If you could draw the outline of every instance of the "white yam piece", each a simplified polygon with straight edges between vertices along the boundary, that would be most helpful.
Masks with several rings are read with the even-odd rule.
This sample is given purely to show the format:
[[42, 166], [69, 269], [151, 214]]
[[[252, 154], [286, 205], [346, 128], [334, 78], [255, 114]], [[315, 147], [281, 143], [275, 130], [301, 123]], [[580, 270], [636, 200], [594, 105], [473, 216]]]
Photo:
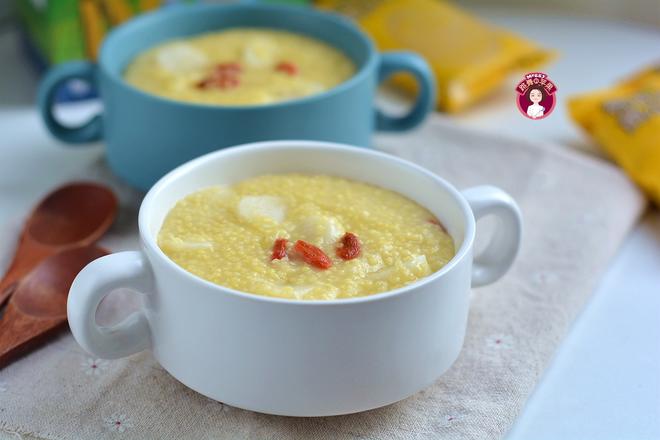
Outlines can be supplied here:
[[243, 50], [242, 55], [243, 60], [248, 66], [257, 67], [267, 67], [273, 65], [275, 61], [277, 53], [277, 47], [269, 40], [265, 38], [252, 38], [246, 45]]
[[189, 44], [183, 43], [173, 43], [162, 48], [158, 51], [156, 57], [160, 67], [170, 73], [185, 73], [197, 70], [204, 67], [207, 64], [208, 60], [205, 54]]
[[239, 202], [238, 207], [238, 214], [242, 217], [250, 221], [260, 218], [268, 218], [277, 223], [284, 221], [286, 214], [286, 207], [279, 197], [271, 196], [243, 196]]
[[292, 235], [298, 238], [309, 242], [319, 246], [334, 246], [340, 238], [344, 235], [345, 231], [343, 226], [338, 219], [332, 216], [318, 215], [313, 215], [305, 217], [303, 221], [295, 227], [294, 233]]

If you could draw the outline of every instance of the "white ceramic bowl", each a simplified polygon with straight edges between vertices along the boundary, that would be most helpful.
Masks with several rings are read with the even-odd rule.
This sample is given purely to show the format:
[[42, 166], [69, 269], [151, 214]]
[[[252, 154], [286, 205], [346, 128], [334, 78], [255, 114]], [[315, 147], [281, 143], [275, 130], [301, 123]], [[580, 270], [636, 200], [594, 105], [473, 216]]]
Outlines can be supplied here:
[[[99, 259], [86, 266], [72, 284], [68, 302], [68, 320], [75, 338], [87, 351], [101, 358], [119, 358], [151, 347], [156, 360], [175, 378], [200, 393], [233, 406], [265, 413], [294, 416], [324, 416], [357, 412], [396, 402], [432, 384], [456, 359], [463, 343], [468, 313], [470, 287], [491, 283], [505, 273], [516, 256], [521, 236], [521, 217], [515, 202], [504, 192], [488, 185], [459, 192], [453, 186], [423, 168], [392, 156], [363, 148], [309, 141], [279, 141], [248, 144], [211, 153], [181, 166], [162, 178], [146, 195], [140, 210], [138, 223], [143, 250], [117, 253]], [[168, 211], [179, 199], [200, 188], [223, 183], [231, 183], [262, 174], [294, 172], [335, 175], [369, 183], [398, 192], [428, 208], [446, 226], [458, 249], [454, 258], [438, 272], [402, 288], [366, 297], [323, 301], [288, 300], [248, 294], [219, 286], [194, 276], [171, 261], [156, 245], [156, 236]], [[133, 288], [143, 294], [143, 308], [111, 328], [97, 326], [94, 313], [104, 296], [117, 287]], [[499, 226], [485, 251], [473, 259], [475, 219], [489, 213], [500, 218]]]

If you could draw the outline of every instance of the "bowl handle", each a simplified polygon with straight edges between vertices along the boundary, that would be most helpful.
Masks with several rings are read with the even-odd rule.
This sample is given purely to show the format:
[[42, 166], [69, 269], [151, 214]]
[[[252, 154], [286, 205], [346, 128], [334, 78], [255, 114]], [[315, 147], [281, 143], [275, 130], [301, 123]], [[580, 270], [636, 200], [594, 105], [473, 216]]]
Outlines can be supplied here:
[[488, 215], [493, 215], [499, 219], [497, 227], [487, 247], [474, 258], [472, 273], [472, 287], [478, 287], [495, 282], [509, 270], [515, 259], [520, 247], [522, 232], [522, 218], [519, 207], [511, 196], [499, 188], [491, 186], [478, 186], [463, 191], [462, 193], [470, 205], [476, 220]]
[[45, 124], [52, 135], [64, 142], [75, 144], [97, 141], [102, 138], [102, 119], [100, 114], [94, 116], [88, 121], [77, 127], [69, 127], [62, 124], [56, 119], [53, 110], [56, 95], [60, 86], [67, 81], [73, 79], [80, 79], [90, 83], [95, 88], [97, 84], [97, 68], [93, 63], [85, 61], [76, 61], [62, 64], [51, 69], [40, 83], [38, 91], [38, 107]]
[[142, 293], [153, 291], [153, 278], [150, 267], [143, 254], [137, 250], [117, 253], [102, 257], [90, 263], [77, 275], [70, 289], [67, 306], [69, 326], [77, 342], [86, 350], [99, 358], [112, 359], [124, 357], [151, 347], [151, 334], [148, 322], [143, 309], [138, 310], [120, 322], [109, 327], [101, 327], [96, 322], [96, 311], [102, 299], [113, 290], [122, 287], [126, 287]]
[[390, 116], [385, 114], [380, 110], [376, 110], [376, 129], [384, 131], [401, 131], [410, 129], [421, 123], [432, 109], [435, 96], [435, 78], [427, 62], [420, 56], [411, 52], [394, 52], [382, 52], [378, 76], [379, 83], [398, 72], [407, 72], [412, 74], [419, 87], [417, 98], [410, 111], [405, 116]]

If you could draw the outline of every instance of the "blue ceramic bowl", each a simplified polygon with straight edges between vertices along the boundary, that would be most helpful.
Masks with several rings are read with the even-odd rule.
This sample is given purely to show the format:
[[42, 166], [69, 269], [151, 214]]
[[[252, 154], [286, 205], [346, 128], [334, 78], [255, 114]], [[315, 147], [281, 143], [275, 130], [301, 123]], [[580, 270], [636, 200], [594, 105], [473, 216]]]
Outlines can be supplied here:
[[[258, 4], [200, 5], [172, 6], [138, 17], [115, 29], [104, 41], [97, 64], [82, 61], [63, 64], [51, 70], [40, 85], [38, 102], [43, 119], [53, 135], [64, 142], [75, 144], [105, 139], [109, 165], [116, 174], [138, 188], [147, 189], [167, 172], [188, 160], [223, 147], [255, 141], [285, 139], [302, 139], [330, 141], [369, 147], [373, 129], [399, 131], [411, 128], [420, 123], [431, 109], [435, 85], [431, 71], [423, 59], [414, 53], [402, 52], [378, 53], [370, 39], [346, 18], [308, 8]], [[326, 42], [347, 54], [357, 65], [357, 73], [345, 82], [325, 92], [299, 99], [271, 104], [248, 106], [219, 106], [182, 102], [151, 95], [134, 88], [123, 80], [123, 71], [133, 58], [141, 52], [164, 41], [233, 27], [258, 27], [282, 29], [307, 35]], [[73, 78], [83, 79], [98, 87], [104, 111], [79, 127], [65, 127], [54, 118], [52, 110], [58, 86]], [[373, 102], [378, 83], [392, 74], [401, 71], [411, 72], [419, 84], [419, 93], [416, 101], [409, 113], [401, 117], [388, 116], [374, 109]]]

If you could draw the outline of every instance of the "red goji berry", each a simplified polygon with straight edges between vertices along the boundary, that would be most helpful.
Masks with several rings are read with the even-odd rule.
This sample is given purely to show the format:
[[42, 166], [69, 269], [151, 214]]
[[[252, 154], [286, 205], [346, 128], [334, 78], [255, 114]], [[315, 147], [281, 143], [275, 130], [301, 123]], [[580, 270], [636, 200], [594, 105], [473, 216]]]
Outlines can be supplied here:
[[236, 87], [241, 83], [238, 77], [231, 74], [220, 74], [222, 75], [208, 77], [198, 82], [196, 86], [199, 88], [205, 89], [213, 87], [223, 89], [231, 88]]
[[311, 244], [301, 240], [295, 242], [294, 248], [302, 257], [305, 262], [319, 269], [329, 269], [332, 265], [332, 261], [321, 249]]
[[287, 239], [279, 238], [275, 240], [272, 251], [271, 260], [279, 259], [284, 259], [287, 255], [286, 247], [287, 245]]
[[278, 71], [285, 73], [291, 76], [297, 75], [298, 71], [298, 67], [294, 63], [286, 61], [282, 61], [276, 65], [275, 70]]
[[206, 77], [196, 84], [197, 88], [205, 89], [213, 87], [224, 89], [236, 87], [240, 84], [240, 79], [238, 75], [240, 74], [242, 67], [237, 62], [229, 62], [227, 63], [221, 63], [215, 66], [214, 70]]
[[239, 78], [233, 75], [221, 75], [217, 80], [217, 85], [218, 87], [223, 89], [237, 87], [240, 83], [240, 82]]
[[355, 258], [359, 256], [361, 252], [361, 244], [357, 236], [354, 233], [346, 232], [340, 241], [340, 246], [336, 249], [337, 256], [345, 260], [350, 260]]

